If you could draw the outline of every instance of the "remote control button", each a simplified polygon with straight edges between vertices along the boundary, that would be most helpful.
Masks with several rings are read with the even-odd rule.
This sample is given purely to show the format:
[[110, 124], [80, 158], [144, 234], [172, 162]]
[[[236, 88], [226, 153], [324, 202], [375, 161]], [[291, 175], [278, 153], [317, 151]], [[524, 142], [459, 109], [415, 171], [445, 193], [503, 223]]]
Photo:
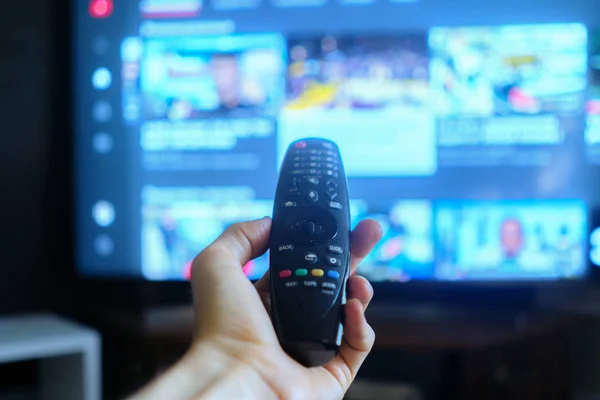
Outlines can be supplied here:
[[298, 282], [294, 281], [289, 281], [291, 282], [285, 282], [285, 286], [288, 287], [296, 287], [298, 286]]
[[[290, 243], [297, 245], [308, 246], [318, 246], [322, 244], [326, 244], [337, 236], [339, 227], [338, 222], [334, 215], [326, 209], [314, 206], [306, 206], [302, 207], [298, 207], [290, 214], [285, 223], [285, 227], [286, 235]], [[314, 230], [308, 223], [313, 222]], [[312, 236], [306, 234], [312, 234]]]
[[317, 169], [310, 169], [306, 172], [310, 175], [321, 175], [321, 171]]
[[314, 269], [311, 271], [311, 275], [315, 277], [320, 277], [324, 276], [324, 271], [320, 269]]
[[292, 201], [288, 201], [284, 203], [284, 207], [288, 208], [292, 208], [296, 207], [297, 203]]
[[327, 265], [332, 266], [337, 266], [337, 267], [341, 266], [341, 261], [339, 258], [335, 257], [327, 257], [325, 261]]
[[314, 155], [318, 155], [322, 153], [319, 150], [315, 149], [310, 149], [309, 151], [308, 149], [308, 154]]
[[318, 156], [308, 156], [307, 159], [309, 161], [322, 161], [322, 158]]
[[332, 157], [326, 157], [325, 156], [324, 161], [328, 163], [333, 163], [337, 164], [337, 160]]
[[317, 191], [315, 190], [309, 190], [305, 195], [304, 197], [307, 201], [312, 202], [317, 202], [319, 198], [319, 195]]
[[330, 203], [329, 201], [329, 208], [338, 210], [342, 210], [342, 206], [341, 203], [337, 202], [335, 202], [331, 201]]
[[318, 256], [314, 253], [310, 252], [312, 253], [306, 253], [304, 256], [304, 260], [309, 263], [312, 264], [314, 264], [318, 262]]
[[324, 166], [325, 168], [330, 169], [335, 171], [339, 170], [338, 169], [337, 165], [335, 165], [332, 163], [326, 163]]
[[316, 223], [315, 236], [323, 236], [325, 231], [325, 230], [322, 224], [318, 223]]
[[310, 184], [315, 185], [319, 185], [319, 179], [315, 177], [306, 177], [305, 180], [307, 182]]
[[305, 281], [304, 284], [304, 286], [309, 287], [314, 287], [316, 288], [318, 286], [316, 281]]
[[329, 272], [328, 270], [327, 276], [334, 279], [339, 279], [340, 277], [340, 273], [337, 271], [330, 270]]
[[300, 141], [295, 144], [295, 147], [298, 149], [303, 149], [307, 147], [307, 143], [304, 141]]
[[315, 222], [311, 221], [302, 221], [298, 226], [298, 230], [300, 234], [304, 236], [309, 237], [315, 236], [316, 226]]
[[305, 269], [298, 269], [295, 271], [295, 275], [298, 276], [306, 276], [308, 275], [308, 271]]
[[291, 170], [290, 173], [291, 175], [300, 176], [298, 175], [303, 175], [305, 174], [305, 170], [301, 169], [293, 169], [295, 170]]
[[324, 288], [331, 289], [335, 290], [336, 288], [336, 284], [329, 282], [323, 282], [321, 286]]
[[288, 195], [295, 196], [299, 195], [299, 191], [298, 187], [293, 187], [288, 189]]
[[337, 196], [337, 191], [338, 185], [333, 180], [329, 180], [327, 183], [327, 193], [330, 199], [330, 200], [334, 200]]
[[328, 295], [333, 296], [335, 295], [335, 291], [331, 290], [322, 290], [322, 293]]
[[335, 171], [331, 170], [326, 170], [324, 174], [324, 175], [336, 178], [339, 176]]
[[295, 221], [294, 222], [290, 221], [287, 221], [285, 225], [286, 226], [286, 230], [289, 234], [288, 237], [299, 244], [302, 244], [298, 242], [297, 237], [299, 233], [299, 222]]
[[341, 246], [333, 245], [329, 245], [328, 248], [328, 252], [334, 254], [343, 254], [343, 250]]
[[287, 278], [291, 276], [292, 275], [292, 271], [290, 270], [284, 270], [279, 272], [279, 277], [282, 278]]
[[298, 165], [302, 167], [303, 168], [322, 168], [322, 166], [320, 163], [316, 162], [308, 162], [306, 163], [300, 163], [300, 165]]
[[333, 147], [334, 147], [332, 143], [327, 142], [323, 142], [322, 144], [322, 148], [323, 147], [327, 149], [333, 149]]
[[288, 245], [283, 245], [279, 246], [278, 251], [280, 252], [289, 251], [293, 252], [294, 250], [294, 245], [292, 244], [286, 244]]

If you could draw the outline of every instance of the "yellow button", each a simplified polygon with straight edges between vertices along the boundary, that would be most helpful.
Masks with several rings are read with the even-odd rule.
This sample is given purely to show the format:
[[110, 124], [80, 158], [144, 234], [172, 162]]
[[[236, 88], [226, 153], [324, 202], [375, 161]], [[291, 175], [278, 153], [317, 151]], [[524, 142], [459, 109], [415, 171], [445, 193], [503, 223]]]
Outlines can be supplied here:
[[324, 275], [324, 271], [320, 269], [313, 269], [311, 272], [312, 276], [319, 277], [325, 276]]

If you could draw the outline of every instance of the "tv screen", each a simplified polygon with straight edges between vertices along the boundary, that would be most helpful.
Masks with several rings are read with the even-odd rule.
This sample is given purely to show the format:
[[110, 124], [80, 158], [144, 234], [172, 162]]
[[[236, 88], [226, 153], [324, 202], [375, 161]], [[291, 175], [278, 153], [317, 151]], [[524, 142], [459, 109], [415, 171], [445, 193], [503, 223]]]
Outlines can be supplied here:
[[[302, 137], [321, 137], [335, 141], [340, 147], [348, 176], [353, 224], [367, 217], [379, 220], [384, 237], [358, 270], [373, 282], [571, 280], [585, 278], [594, 262], [600, 262], [600, 233], [592, 235], [591, 212], [599, 206], [600, 120], [600, 31], [590, 18], [600, 14], [600, 5], [593, 0], [520, 1], [340, 0], [87, 0], [74, 3], [73, 66], [77, 265], [81, 276], [154, 280], [188, 280], [191, 260], [230, 224], [271, 215], [279, 167], [288, 144]], [[266, 254], [243, 267], [248, 277], [256, 280], [269, 268]]]

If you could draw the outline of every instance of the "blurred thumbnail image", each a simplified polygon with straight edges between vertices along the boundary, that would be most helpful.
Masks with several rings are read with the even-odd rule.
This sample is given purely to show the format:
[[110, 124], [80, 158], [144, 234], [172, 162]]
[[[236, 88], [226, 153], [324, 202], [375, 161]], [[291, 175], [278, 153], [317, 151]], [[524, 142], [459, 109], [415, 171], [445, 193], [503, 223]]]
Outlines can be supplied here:
[[437, 274], [440, 279], [453, 280], [530, 279], [575, 278], [585, 273], [585, 243], [587, 232], [586, 204], [578, 201], [523, 201], [521, 202], [460, 202], [440, 204], [436, 211], [436, 230]]
[[378, 213], [366, 212], [363, 218], [372, 218], [379, 222], [383, 230], [383, 236], [381, 240], [358, 268], [358, 273], [373, 282], [405, 282], [411, 280], [424, 280], [434, 278], [434, 254], [432, 240], [432, 214], [430, 202], [421, 200], [407, 200], [393, 203], [387, 212]]
[[284, 38], [275, 34], [262, 34], [258, 35], [236, 35], [190, 38], [184, 37], [147, 40], [144, 47], [144, 55], [141, 63], [140, 84], [144, 103], [146, 120], [160, 119], [179, 120], [219, 117], [247, 117], [269, 115], [275, 115], [285, 96], [285, 72], [286, 48]]
[[203, 6], [203, 0], [140, 0], [139, 5], [139, 10], [142, 17], [148, 19], [181, 18], [191, 18], [196, 17], [201, 13]]
[[419, 36], [391, 37], [327, 37], [310, 40], [290, 40], [289, 45], [289, 59], [286, 109], [376, 109], [406, 107], [424, 107], [428, 99], [428, 63], [426, 38]]
[[[437, 150], [435, 132], [435, 117], [431, 109], [429, 95], [427, 41], [426, 35], [388, 36], [369, 37], [329, 37], [301, 40], [290, 40], [288, 50], [287, 97], [279, 119], [278, 130], [278, 156], [281, 161], [288, 144], [306, 135], [328, 139], [336, 142], [345, 156], [346, 173], [353, 177], [390, 176], [431, 176], [437, 169]], [[378, 163], [372, 162], [372, 157], [377, 157]]]
[[365, 219], [368, 212], [368, 204], [366, 201], [357, 199], [351, 199], [349, 203], [350, 203], [351, 228], [354, 229], [358, 224], [360, 222]]
[[[272, 201], [260, 200], [221, 203], [209, 202], [188, 202], [174, 203], [168, 206], [147, 205], [143, 207], [142, 216], [142, 272], [145, 278], [151, 280], [180, 280], [189, 279], [191, 263], [195, 256], [199, 253], [220, 235], [227, 227], [235, 223], [259, 218], [272, 214]], [[251, 279], [259, 279], [268, 269], [268, 254], [248, 263], [244, 268], [245, 274]]]
[[589, 98], [587, 108], [588, 114], [596, 115], [600, 115], [600, 30], [590, 35], [589, 39], [590, 45], [589, 74]]
[[587, 28], [581, 24], [547, 24], [543, 25], [511, 25], [488, 27], [436, 28], [430, 30], [429, 43], [431, 55], [430, 73], [433, 96], [438, 114], [446, 116], [478, 116], [523, 115], [558, 112], [575, 112], [582, 109], [587, 87]]

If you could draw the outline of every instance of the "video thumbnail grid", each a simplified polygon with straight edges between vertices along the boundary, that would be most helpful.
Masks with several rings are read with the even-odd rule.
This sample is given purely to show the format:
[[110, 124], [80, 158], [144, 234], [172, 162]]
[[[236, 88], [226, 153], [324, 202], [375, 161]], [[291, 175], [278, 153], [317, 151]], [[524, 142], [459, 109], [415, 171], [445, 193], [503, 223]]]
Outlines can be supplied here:
[[[127, 39], [123, 45], [124, 119], [140, 129], [140, 146], [145, 153], [207, 151], [201, 157], [238, 157], [239, 139], [257, 139], [251, 155], [262, 160], [275, 150], [278, 166], [288, 145], [299, 137], [320, 136], [339, 143], [349, 178], [371, 178], [431, 177], [450, 166], [469, 166], [477, 158], [490, 166], [531, 165], [536, 160], [553, 163], [546, 151], [580, 152], [571, 139], [584, 133], [572, 128], [571, 119], [586, 119], [585, 139], [588, 162], [600, 162], [600, 119], [600, 89], [599, 35], [590, 35], [582, 24], [542, 25], [452, 28], [432, 28], [427, 34], [365, 35], [285, 38], [278, 34], [242, 34], [207, 38]], [[577, 278], [585, 273], [587, 224], [585, 203], [537, 199], [512, 202], [405, 200], [388, 199], [380, 205], [370, 199], [352, 201], [353, 223], [367, 217], [377, 219], [384, 229], [384, 238], [362, 264], [358, 272], [373, 281], [527, 279]], [[187, 279], [192, 258], [232, 223], [272, 214], [272, 200], [234, 197], [181, 199], [176, 196], [165, 202], [142, 200], [142, 272], [147, 279]], [[258, 279], [268, 268], [268, 254], [246, 265], [243, 271], [252, 279]], [[224, 178], [224, 186], [235, 184]], [[493, 157], [501, 153], [502, 163]]]
[[[563, 278], [574, 279], [585, 274], [586, 265], [587, 211], [585, 203], [573, 200], [521, 201], [434, 201], [414, 199], [369, 204], [362, 200], [351, 200], [352, 227], [367, 217], [378, 221], [383, 231], [382, 240], [360, 265], [358, 273], [375, 282], [404, 282], [418, 280], [514, 280]], [[179, 200], [159, 201], [149, 199], [142, 205], [142, 273], [148, 279], [188, 279], [192, 259], [230, 225], [236, 222], [255, 219], [272, 214], [272, 201], [247, 199], [240, 202], [198, 200], [184, 196]], [[244, 266], [244, 271], [250, 279], [259, 279], [268, 269], [268, 253]]]
[[587, 147], [587, 160], [591, 163], [596, 164], [600, 164], [600, 33], [596, 33], [595, 35], [591, 35], [589, 40], [590, 44], [589, 73], [589, 91], [588, 100], [586, 106], [587, 115], [585, 136], [585, 140]]
[[[526, 165], [528, 159], [549, 159], [542, 157], [526, 157], [531, 148], [554, 148], [562, 146], [569, 137], [584, 132], [573, 132], [565, 119], [597, 114], [598, 60], [596, 38], [583, 24], [506, 25], [487, 27], [434, 28], [420, 34], [350, 35], [311, 37], [284, 37], [279, 34], [237, 34], [200, 38], [125, 38], [122, 48], [124, 67], [124, 120], [140, 126], [142, 151], [189, 151], [234, 149], [239, 139], [276, 137], [279, 162], [287, 145], [301, 136], [316, 136], [334, 140], [346, 156], [349, 176], [432, 176], [442, 167], [471, 166], [469, 156], [459, 156], [471, 149], [515, 148], [514, 156], [503, 156], [503, 164]], [[368, 163], [362, 154], [377, 154], [381, 163]], [[492, 166], [498, 164], [491, 150], [486, 158]], [[595, 118], [588, 118], [588, 126], [598, 126]], [[586, 137], [594, 138], [593, 129], [588, 127]]]

